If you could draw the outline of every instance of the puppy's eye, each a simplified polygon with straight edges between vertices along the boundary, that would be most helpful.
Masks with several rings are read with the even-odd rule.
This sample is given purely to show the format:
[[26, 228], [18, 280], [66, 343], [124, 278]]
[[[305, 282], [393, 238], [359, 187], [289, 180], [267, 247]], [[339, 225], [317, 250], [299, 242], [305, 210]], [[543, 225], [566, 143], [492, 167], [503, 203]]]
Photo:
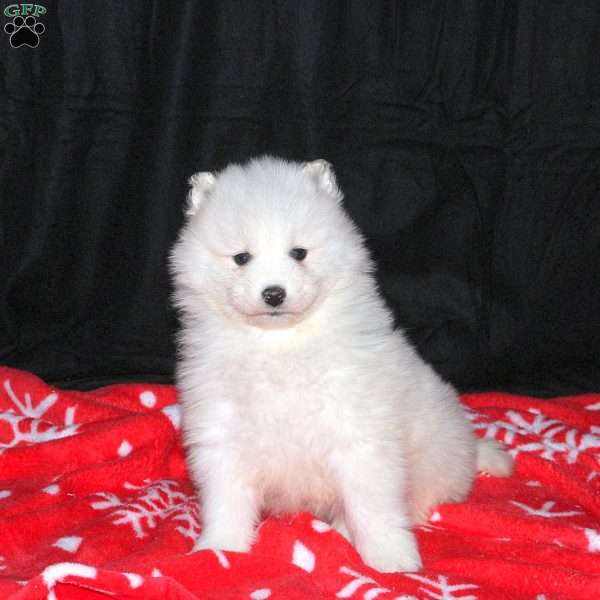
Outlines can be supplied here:
[[307, 254], [307, 250], [303, 248], [297, 247], [290, 250], [290, 256], [295, 260], [299, 262], [304, 260], [306, 258]]
[[236, 264], [240, 266], [246, 265], [250, 260], [252, 257], [250, 253], [246, 252], [242, 252], [237, 254], [233, 256], [233, 259]]

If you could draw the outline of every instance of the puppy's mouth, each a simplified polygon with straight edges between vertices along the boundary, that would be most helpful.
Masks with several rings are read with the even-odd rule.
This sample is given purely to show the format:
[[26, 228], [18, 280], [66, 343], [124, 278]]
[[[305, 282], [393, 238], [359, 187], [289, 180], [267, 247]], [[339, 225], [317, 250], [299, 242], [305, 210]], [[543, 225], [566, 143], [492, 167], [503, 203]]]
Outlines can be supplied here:
[[262, 328], [270, 329], [273, 328], [287, 328], [292, 326], [298, 322], [302, 317], [302, 311], [276, 310], [269, 310], [267, 311], [259, 311], [247, 314], [247, 318], [250, 324]]
[[288, 311], [264, 311], [266, 312], [261, 312], [253, 314], [252, 316], [257, 317], [276, 317], [274, 318], [289, 316], [295, 316], [299, 313]]

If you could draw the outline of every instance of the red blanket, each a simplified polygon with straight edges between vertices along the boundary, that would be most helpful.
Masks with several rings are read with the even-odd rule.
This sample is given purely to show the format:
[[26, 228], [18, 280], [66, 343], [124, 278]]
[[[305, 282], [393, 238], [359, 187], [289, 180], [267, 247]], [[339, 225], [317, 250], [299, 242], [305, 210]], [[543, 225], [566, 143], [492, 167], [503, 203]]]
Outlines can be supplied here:
[[200, 528], [199, 508], [186, 474], [179, 434], [179, 412], [173, 387], [153, 385], [117, 385], [86, 393], [54, 389], [28, 373], [0, 368], [0, 598], [27, 599], [159, 598], [164, 599], [298, 599], [343, 598], [373, 600], [483, 599], [571, 600], [600, 599], [600, 394], [542, 400], [497, 393], [464, 395], [463, 400], [472, 411], [476, 432], [503, 441], [516, 457], [515, 475], [508, 480], [479, 475], [468, 503], [439, 506], [426, 526], [416, 529], [425, 567], [419, 574], [379, 574], [365, 566], [350, 544], [324, 523], [306, 514], [270, 519], [261, 524], [257, 541], [249, 555], [209, 551], [187, 554]]

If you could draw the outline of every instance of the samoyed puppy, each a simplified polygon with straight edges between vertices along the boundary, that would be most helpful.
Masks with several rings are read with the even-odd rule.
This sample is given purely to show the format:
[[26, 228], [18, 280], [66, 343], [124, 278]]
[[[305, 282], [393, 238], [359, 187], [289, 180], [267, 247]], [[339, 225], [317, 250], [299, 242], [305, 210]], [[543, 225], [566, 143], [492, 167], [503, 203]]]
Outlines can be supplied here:
[[203, 529], [193, 549], [250, 550], [261, 515], [310, 511], [348, 537], [369, 567], [386, 572], [419, 570], [422, 561], [411, 526], [424, 520], [437, 503], [463, 501], [471, 488], [477, 469], [502, 477], [511, 473], [511, 459], [495, 442], [476, 439], [455, 391], [428, 366], [394, 326], [391, 312], [376, 289], [372, 263], [360, 233], [342, 207], [342, 196], [330, 164], [322, 159], [302, 164], [265, 156], [243, 165], [231, 165], [219, 173], [198, 173], [191, 178], [186, 221], [169, 261], [175, 284], [175, 302], [181, 313], [180, 355], [176, 375], [183, 413], [183, 428], [189, 471], [201, 497]]

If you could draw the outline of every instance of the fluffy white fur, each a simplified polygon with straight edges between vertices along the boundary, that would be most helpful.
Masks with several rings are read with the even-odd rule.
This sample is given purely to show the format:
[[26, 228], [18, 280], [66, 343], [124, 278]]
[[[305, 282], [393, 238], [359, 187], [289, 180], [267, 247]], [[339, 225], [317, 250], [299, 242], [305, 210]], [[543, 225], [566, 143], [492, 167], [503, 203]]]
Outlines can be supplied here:
[[[192, 176], [186, 223], [170, 257], [177, 303], [182, 315], [181, 352], [176, 376], [183, 408], [184, 437], [190, 473], [203, 498], [203, 529], [194, 549], [214, 548], [246, 552], [252, 544], [260, 515], [310, 510], [351, 540], [366, 563], [379, 571], [418, 571], [422, 561], [410, 526], [424, 519], [435, 504], [463, 500], [469, 493], [477, 468], [495, 475], [508, 475], [512, 460], [492, 441], [476, 441], [454, 389], [442, 380], [416, 353], [401, 332], [393, 330], [392, 315], [377, 291], [369, 257], [362, 238], [341, 205], [342, 196], [329, 163], [322, 161], [300, 164], [264, 156], [245, 165], [231, 165], [219, 174], [202, 173]], [[285, 299], [279, 306], [267, 305], [261, 292], [272, 285], [285, 289]], [[301, 262], [289, 255], [294, 247], [308, 250]], [[251, 259], [240, 267], [232, 257], [249, 252]]]

